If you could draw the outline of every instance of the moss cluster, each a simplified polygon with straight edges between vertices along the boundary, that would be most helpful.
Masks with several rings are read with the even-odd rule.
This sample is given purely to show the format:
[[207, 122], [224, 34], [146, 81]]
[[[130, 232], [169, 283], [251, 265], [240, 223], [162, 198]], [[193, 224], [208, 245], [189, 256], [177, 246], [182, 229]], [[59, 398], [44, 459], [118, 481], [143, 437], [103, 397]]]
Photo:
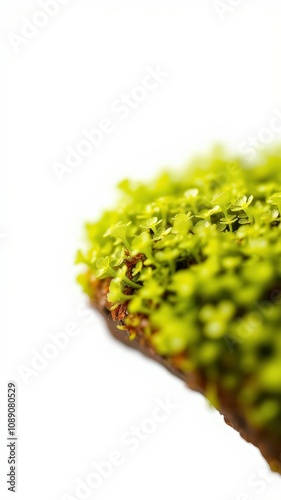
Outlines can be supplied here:
[[134, 338], [140, 318], [147, 317], [144, 334], [155, 350], [183, 371], [200, 371], [208, 382], [207, 394], [216, 406], [220, 406], [217, 394], [220, 388], [233, 393], [251, 425], [281, 434], [281, 223], [281, 151], [267, 153], [249, 168], [238, 158], [229, 159], [223, 152], [218, 151], [206, 158], [197, 158], [183, 173], [166, 172], [148, 184], [123, 181], [119, 186], [123, 193], [118, 205], [103, 214], [97, 222], [86, 224], [88, 246], [86, 252], [78, 251], [77, 262], [86, 265], [86, 270], [77, 278], [87, 294], [92, 295], [92, 283], [110, 277], [109, 301], [113, 310], [125, 302], [128, 313], [120, 327], [129, 331]]

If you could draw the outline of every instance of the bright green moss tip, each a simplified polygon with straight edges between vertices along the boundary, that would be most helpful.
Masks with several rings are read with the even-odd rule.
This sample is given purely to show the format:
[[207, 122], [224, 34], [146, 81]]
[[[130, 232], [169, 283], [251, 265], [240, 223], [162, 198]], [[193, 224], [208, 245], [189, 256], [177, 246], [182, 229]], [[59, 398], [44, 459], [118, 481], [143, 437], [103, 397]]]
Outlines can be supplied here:
[[242, 405], [251, 425], [268, 427], [281, 435], [281, 223], [281, 150], [262, 155], [255, 166], [245, 166], [243, 159], [226, 157], [223, 152], [215, 153], [206, 158], [198, 159], [184, 172], [166, 172], [148, 184], [124, 181], [119, 186], [122, 192], [119, 204], [103, 214], [97, 222], [86, 225], [87, 237], [87, 250], [77, 254], [77, 263], [83, 263], [87, 270], [77, 278], [87, 294], [91, 295], [93, 281], [111, 277], [108, 299], [114, 309], [128, 300], [128, 313], [123, 326], [131, 332], [137, 325], [141, 313], [150, 319], [144, 333], [159, 354], [177, 362], [183, 371], [200, 370], [212, 388], [222, 387], [226, 390], [235, 392], [238, 403]]

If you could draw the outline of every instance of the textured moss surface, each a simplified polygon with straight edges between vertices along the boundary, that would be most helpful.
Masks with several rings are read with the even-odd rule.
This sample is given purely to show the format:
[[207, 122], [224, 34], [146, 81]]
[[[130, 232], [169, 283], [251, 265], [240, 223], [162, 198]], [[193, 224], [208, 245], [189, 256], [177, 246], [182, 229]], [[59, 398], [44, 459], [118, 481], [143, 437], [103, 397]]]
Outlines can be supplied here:
[[266, 428], [277, 434], [281, 434], [281, 170], [281, 151], [265, 154], [250, 168], [245, 166], [242, 159], [226, 157], [221, 151], [204, 158], [198, 158], [183, 172], [165, 172], [156, 179], [148, 183], [123, 181], [119, 186], [122, 192], [119, 204], [105, 212], [98, 221], [86, 224], [87, 248], [77, 253], [77, 263], [84, 264], [84, 272], [77, 277], [85, 292], [91, 296], [95, 280], [111, 279], [108, 300], [114, 312], [122, 304], [126, 304], [126, 314], [119, 327], [129, 331], [132, 338], [137, 334], [138, 325], [145, 317], [145, 337], [159, 354], [169, 359], [183, 371], [200, 371], [208, 382], [207, 397], [219, 408], [219, 388], [233, 393], [250, 424], [258, 428]]

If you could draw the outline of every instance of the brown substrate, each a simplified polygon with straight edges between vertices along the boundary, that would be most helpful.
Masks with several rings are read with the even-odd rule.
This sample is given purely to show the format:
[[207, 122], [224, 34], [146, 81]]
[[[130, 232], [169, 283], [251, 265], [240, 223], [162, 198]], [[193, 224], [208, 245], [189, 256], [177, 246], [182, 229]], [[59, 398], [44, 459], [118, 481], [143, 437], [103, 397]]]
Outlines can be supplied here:
[[[131, 339], [130, 334], [127, 330], [121, 330], [116, 327], [122, 323], [122, 319], [127, 315], [127, 309], [126, 304], [122, 305], [118, 311], [110, 312], [111, 305], [106, 298], [109, 286], [109, 279], [95, 281], [92, 285], [93, 294], [91, 304], [102, 314], [113, 337], [130, 347], [142, 352], [146, 356], [158, 362], [186, 383], [189, 388], [205, 395], [206, 391], [206, 382], [199, 372], [194, 372], [186, 373], [176, 367], [172, 360], [161, 356], [155, 352], [154, 348], [148, 343], [143, 334], [141, 321], [140, 326], [136, 332], [135, 338]], [[281, 473], [281, 439], [268, 431], [257, 429], [249, 425], [243, 415], [243, 410], [239, 408], [234, 394], [226, 391], [219, 388], [219, 396], [220, 412], [223, 416], [226, 423], [239, 432], [243, 439], [259, 448], [260, 451], [274, 472]], [[147, 319], [143, 318], [143, 329]]]

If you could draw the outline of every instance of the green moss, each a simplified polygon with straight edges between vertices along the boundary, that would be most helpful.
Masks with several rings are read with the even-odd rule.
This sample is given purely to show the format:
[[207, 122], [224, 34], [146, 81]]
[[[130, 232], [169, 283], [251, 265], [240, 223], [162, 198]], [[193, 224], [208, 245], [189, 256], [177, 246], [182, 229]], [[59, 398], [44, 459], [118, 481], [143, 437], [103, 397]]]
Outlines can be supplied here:
[[280, 433], [281, 405], [281, 312], [280, 299], [281, 277], [281, 150], [264, 154], [257, 164], [248, 168], [239, 157], [230, 159], [221, 151], [204, 158], [197, 158], [185, 172], [166, 172], [150, 183], [123, 181], [119, 186], [122, 192], [119, 204], [103, 214], [97, 222], [86, 224], [87, 250], [78, 252], [76, 262], [87, 267], [78, 279], [85, 292], [91, 295], [91, 282], [109, 277], [111, 281], [108, 299], [114, 308], [128, 301], [128, 313], [121, 326], [129, 330], [132, 338], [142, 315], [150, 317], [145, 332], [147, 339], [159, 354], [168, 358], [183, 370], [200, 370], [212, 388], [212, 401], [219, 387], [235, 391], [236, 396], [252, 424], [258, 427], [269, 427]]

